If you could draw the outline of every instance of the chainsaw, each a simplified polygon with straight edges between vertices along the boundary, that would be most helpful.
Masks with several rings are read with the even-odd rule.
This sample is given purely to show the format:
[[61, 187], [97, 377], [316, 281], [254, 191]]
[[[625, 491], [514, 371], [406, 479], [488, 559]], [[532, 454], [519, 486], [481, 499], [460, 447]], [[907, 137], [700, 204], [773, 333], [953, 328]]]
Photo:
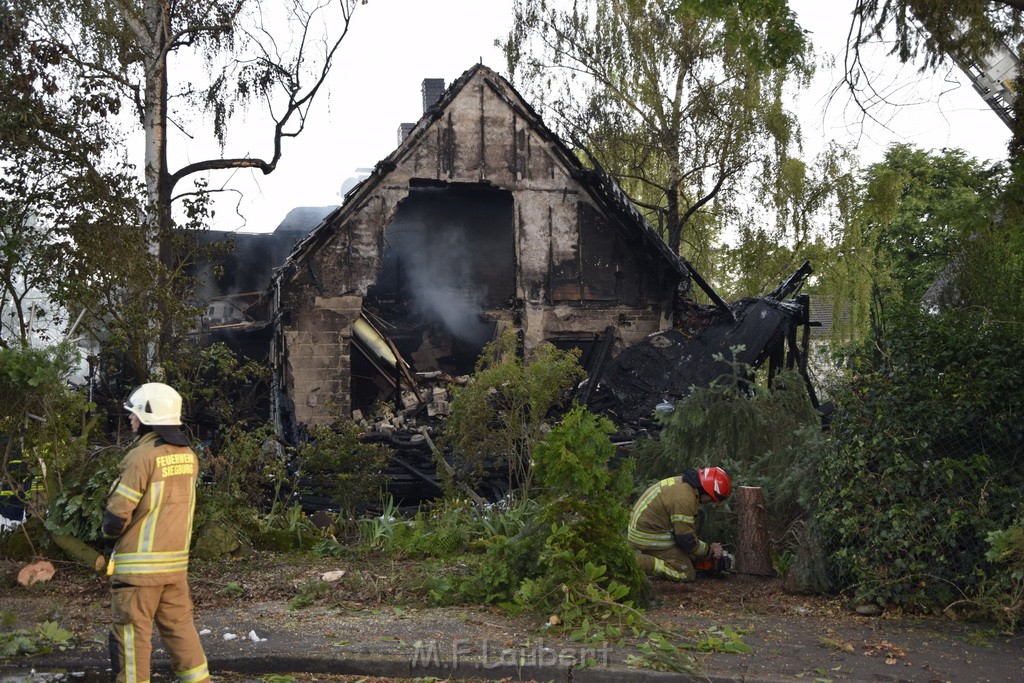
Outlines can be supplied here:
[[735, 556], [728, 550], [723, 549], [722, 555], [718, 557], [711, 556], [693, 560], [693, 566], [696, 572], [706, 575], [723, 575], [732, 572], [735, 566]]

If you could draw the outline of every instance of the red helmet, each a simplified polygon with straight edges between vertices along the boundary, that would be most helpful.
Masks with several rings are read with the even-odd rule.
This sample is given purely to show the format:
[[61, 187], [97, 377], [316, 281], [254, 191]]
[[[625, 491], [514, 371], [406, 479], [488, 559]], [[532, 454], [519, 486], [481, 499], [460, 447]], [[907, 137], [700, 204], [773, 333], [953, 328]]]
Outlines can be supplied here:
[[730, 479], [726, 472], [720, 467], [706, 467], [698, 470], [698, 477], [703, 489], [716, 503], [720, 502], [729, 496], [731, 491], [731, 484]]

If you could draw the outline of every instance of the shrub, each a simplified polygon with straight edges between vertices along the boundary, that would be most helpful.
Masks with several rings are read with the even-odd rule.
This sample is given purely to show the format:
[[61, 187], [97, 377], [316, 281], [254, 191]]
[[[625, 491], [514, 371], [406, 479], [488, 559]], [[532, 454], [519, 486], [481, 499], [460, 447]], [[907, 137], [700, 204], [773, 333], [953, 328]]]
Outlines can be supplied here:
[[354, 517], [358, 506], [380, 500], [386, 482], [382, 474], [392, 456], [392, 451], [382, 444], [366, 444], [359, 441], [359, 427], [350, 421], [342, 421], [331, 427], [316, 427], [311, 430], [309, 441], [296, 450], [299, 461], [298, 489], [301, 494], [325, 496], [350, 517]]
[[584, 374], [578, 363], [579, 350], [561, 351], [548, 343], [538, 345], [524, 362], [517, 353], [517, 335], [510, 328], [498, 340], [487, 345], [481, 355], [470, 384], [455, 393], [451, 406], [452, 411], [445, 428], [446, 442], [450, 447], [459, 478], [472, 485], [491, 469], [507, 468], [509, 488], [518, 488], [521, 497], [529, 497], [532, 474], [533, 449], [543, 436], [543, 431], [554, 409], [564, 402], [568, 391]]
[[572, 409], [534, 450], [539, 509], [537, 524], [515, 538], [504, 537], [489, 550], [480, 575], [481, 583], [487, 584], [496, 596], [503, 590], [509, 590], [515, 607], [543, 614], [556, 613], [567, 627], [578, 627], [582, 624], [606, 624], [605, 634], [612, 638], [624, 625], [634, 623], [634, 605], [646, 606], [652, 595], [650, 585], [639, 568], [624, 536], [629, 514], [628, 499], [632, 490], [632, 462], [625, 460], [617, 470], [609, 467], [616, 450], [607, 437], [616, 430], [611, 422], [579, 407]]
[[174, 356], [163, 359], [163, 367], [167, 375], [167, 380], [182, 396], [184, 413], [194, 421], [236, 425], [253, 423], [261, 413], [265, 416], [267, 411], [259, 406], [268, 392], [269, 369], [266, 364], [241, 357], [224, 344], [219, 342], [198, 348], [189, 344], [182, 344], [175, 348]]
[[1018, 519], [1015, 523], [1005, 529], [990, 532], [986, 538], [989, 548], [986, 554], [986, 560], [994, 564], [998, 569], [985, 587], [975, 604], [982, 616], [995, 619], [1000, 624], [1010, 629], [1018, 627], [1024, 620], [1024, 520]]
[[1019, 491], [1024, 479], [1024, 432], [1018, 416], [1024, 411], [1024, 341], [1013, 325], [988, 324], [967, 310], [933, 316], [908, 310], [881, 347], [868, 349], [858, 357], [858, 370], [847, 393], [839, 398], [831, 438], [831, 448], [821, 463], [815, 524], [829, 551], [830, 571], [837, 586], [850, 589], [856, 599], [935, 610], [978, 593], [988, 571], [982, 562], [987, 534], [1010, 525], [1019, 514]]
[[[70, 379], [79, 367], [80, 353], [73, 344], [64, 342], [46, 348], [14, 347], [0, 348], [0, 445], [3, 449], [1, 473], [6, 487], [19, 493], [30, 515], [42, 521], [48, 534], [31, 538], [36, 553], [51, 542], [80, 561], [92, 565], [98, 553], [81, 542], [95, 538], [117, 460], [124, 453], [92, 448], [88, 438], [97, 418], [88, 416], [91, 405], [83, 394], [72, 387]], [[39, 528], [35, 525], [28, 525], [24, 532]]]

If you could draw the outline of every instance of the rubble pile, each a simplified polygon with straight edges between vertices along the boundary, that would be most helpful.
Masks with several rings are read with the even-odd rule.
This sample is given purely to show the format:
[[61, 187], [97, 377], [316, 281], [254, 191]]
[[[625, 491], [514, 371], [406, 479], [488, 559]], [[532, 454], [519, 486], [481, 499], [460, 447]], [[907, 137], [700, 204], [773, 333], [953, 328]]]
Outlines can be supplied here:
[[[440, 496], [443, 492], [437, 474], [436, 447], [433, 438], [451, 411], [452, 388], [469, 384], [470, 379], [468, 375], [454, 377], [439, 371], [416, 374], [416, 390], [405, 389], [400, 393], [402, 407], [398, 409], [394, 404], [381, 405], [373, 416], [367, 416], [357, 409], [352, 412], [352, 419], [365, 431], [360, 438], [364, 443], [382, 443], [392, 447], [393, 459], [383, 474], [388, 480], [388, 491], [400, 507], [415, 506]], [[502, 478], [482, 482], [481, 492], [484, 496], [497, 498], [504, 494], [508, 483]]]
[[391, 435], [401, 432], [432, 434], [434, 429], [451, 411], [451, 386], [465, 386], [469, 381], [469, 376], [453, 377], [440, 371], [416, 374], [417, 384], [415, 389], [403, 389], [400, 394], [401, 408], [391, 404], [382, 405], [376, 414], [368, 416], [358, 409], [352, 412], [352, 420], [369, 434], [382, 434]]

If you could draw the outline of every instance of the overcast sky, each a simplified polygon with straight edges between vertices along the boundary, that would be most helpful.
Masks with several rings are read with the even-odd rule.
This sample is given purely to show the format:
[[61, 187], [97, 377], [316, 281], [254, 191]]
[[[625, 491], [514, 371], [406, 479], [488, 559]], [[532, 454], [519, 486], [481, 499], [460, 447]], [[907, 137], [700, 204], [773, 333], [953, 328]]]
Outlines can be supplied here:
[[[292, 207], [339, 204], [341, 184], [360, 167], [371, 167], [395, 148], [399, 123], [417, 121], [422, 112], [420, 88], [423, 78], [443, 78], [447, 85], [479, 61], [504, 74], [505, 61], [493, 41], [508, 32], [511, 0], [372, 0], [358, 7], [349, 36], [345, 39], [327, 90], [317, 102], [306, 130], [298, 139], [286, 141], [282, 161], [271, 176], [237, 171], [230, 183], [245, 194], [239, 208], [245, 219], [235, 216], [233, 202], [219, 202], [215, 230], [272, 231]], [[814, 85], [793, 104], [801, 117], [808, 156], [817, 151], [826, 139], [855, 145], [864, 164], [879, 160], [888, 144], [901, 140], [926, 148], [961, 147], [981, 159], [1003, 159], [1009, 130], [973, 90], [954, 66], [936, 75], [922, 75], [879, 52], [872, 61], [877, 82], [905, 105], [876, 111], [886, 126], [864, 121], [842, 92], [828, 105], [826, 95], [839, 80], [851, 0], [789, 0], [802, 26], [809, 31], [819, 56], [827, 63], [819, 69]], [[224, 184], [227, 174], [213, 175], [211, 186]], [[839, 65], [836, 70], [826, 67], [830, 57]]]

